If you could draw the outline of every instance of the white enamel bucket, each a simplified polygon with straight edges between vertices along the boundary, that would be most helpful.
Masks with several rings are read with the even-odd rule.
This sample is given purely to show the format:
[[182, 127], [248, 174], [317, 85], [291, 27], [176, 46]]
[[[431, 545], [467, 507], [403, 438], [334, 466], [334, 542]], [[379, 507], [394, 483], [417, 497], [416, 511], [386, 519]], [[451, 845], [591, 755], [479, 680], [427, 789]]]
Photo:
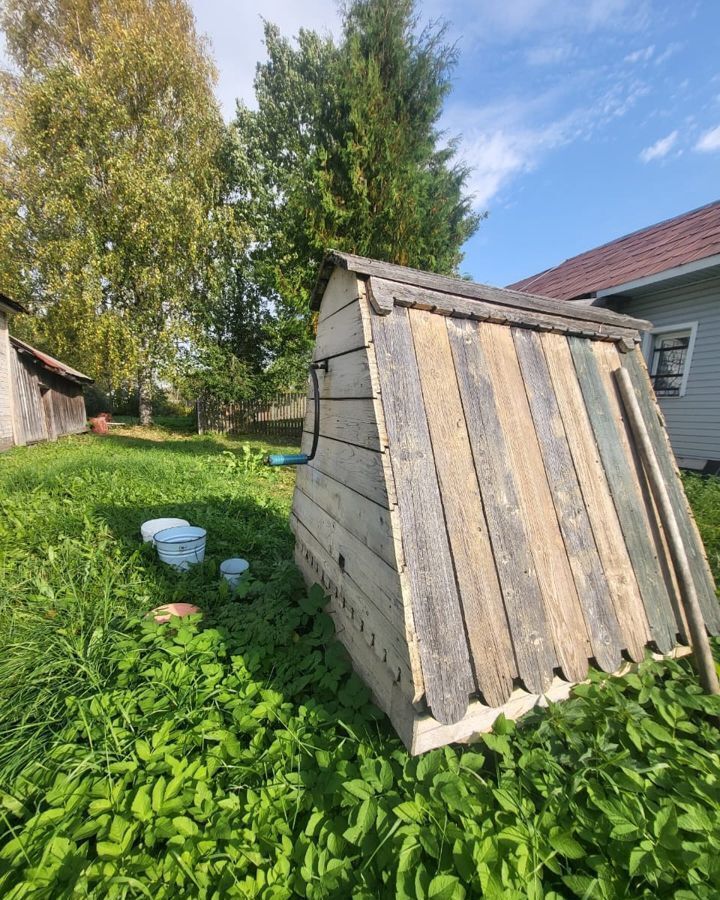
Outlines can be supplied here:
[[154, 537], [154, 542], [161, 560], [177, 568], [184, 570], [204, 560], [207, 533], [205, 529], [195, 526], [185, 525], [168, 528], [156, 533]]
[[160, 531], [169, 528], [177, 526], [185, 526], [190, 525], [188, 521], [181, 518], [159, 518], [146, 521], [141, 526], [141, 535], [144, 542], [148, 542], [152, 541], [155, 534]]

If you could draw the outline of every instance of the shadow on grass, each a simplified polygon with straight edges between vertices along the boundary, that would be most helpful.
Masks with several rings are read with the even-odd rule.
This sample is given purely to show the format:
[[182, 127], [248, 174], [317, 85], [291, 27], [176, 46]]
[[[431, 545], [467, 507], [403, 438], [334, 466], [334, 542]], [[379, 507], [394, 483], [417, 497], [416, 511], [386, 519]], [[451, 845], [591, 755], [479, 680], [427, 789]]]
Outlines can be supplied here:
[[[108, 525], [117, 539], [131, 552], [141, 549], [143, 557], [151, 565], [156, 565], [160, 576], [175, 585], [179, 580], [196, 587], [219, 572], [220, 563], [227, 558], [240, 557], [247, 559], [258, 577], [265, 578], [279, 562], [293, 558], [294, 539], [289, 527], [287, 514], [282, 504], [271, 500], [264, 502], [246, 497], [209, 496], [199, 500], [148, 505], [104, 506], [96, 507], [96, 512]], [[182, 518], [205, 529], [207, 533], [205, 561], [186, 572], [179, 572], [159, 560], [155, 549], [150, 543], [143, 545], [140, 533], [140, 525], [147, 520], [167, 517]]]

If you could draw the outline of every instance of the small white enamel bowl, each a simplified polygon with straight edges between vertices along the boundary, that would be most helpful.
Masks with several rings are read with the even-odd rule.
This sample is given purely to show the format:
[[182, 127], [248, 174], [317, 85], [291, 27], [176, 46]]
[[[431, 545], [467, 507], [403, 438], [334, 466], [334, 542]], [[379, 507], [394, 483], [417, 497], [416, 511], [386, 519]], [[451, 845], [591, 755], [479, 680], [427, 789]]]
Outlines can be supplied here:
[[220, 566], [220, 573], [227, 582], [232, 590], [236, 589], [249, 570], [249, 564], [247, 560], [240, 558], [232, 558], [222, 562]]

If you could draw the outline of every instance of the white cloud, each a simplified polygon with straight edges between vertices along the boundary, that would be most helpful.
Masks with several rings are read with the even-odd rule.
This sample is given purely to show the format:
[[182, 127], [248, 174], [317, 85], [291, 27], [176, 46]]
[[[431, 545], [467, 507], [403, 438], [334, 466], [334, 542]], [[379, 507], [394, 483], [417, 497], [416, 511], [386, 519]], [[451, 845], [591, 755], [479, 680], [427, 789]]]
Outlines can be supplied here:
[[563, 119], [542, 122], [550, 96], [545, 94], [532, 100], [508, 98], [504, 101], [493, 105], [474, 108], [461, 104], [450, 107], [443, 119], [443, 126], [450, 135], [461, 133], [462, 137], [459, 147], [459, 156], [470, 169], [468, 188], [474, 199], [475, 208], [483, 210], [515, 177], [532, 171], [550, 151], [580, 136], [583, 125], [575, 113]]
[[640, 62], [646, 62], [651, 59], [655, 51], [655, 45], [651, 45], [649, 46], [635, 51], [625, 56], [624, 61], [633, 64]]
[[[492, 105], [475, 107], [459, 104], [449, 107], [441, 122], [448, 135], [460, 134], [459, 157], [471, 170], [468, 184], [476, 208], [484, 209], [516, 178], [534, 170], [549, 153], [575, 141], [590, 138], [612, 121], [625, 115], [649, 89], [637, 79], [623, 78], [613, 82], [603, 91], [591, 99], [584, 95], [582, 106], [576, 102], [568, 107], [568, 98], [560, 87], [534, 96], [530, 99], [506, 98]], [[564, 116], [552, 113], [558, 108], [566, 108]]]
[[665, 137], [658, 140], [653, 144], [642, 150], [639, 156], [642, 161], [646, 163], [655, 160], [664, 158], [672, 149], [676, 143], [679, 136], [679, 131], [675, 130]]
[[529, 65], [536, 66], [548, 66], [560, 64], [575, 56], [576, 52], [575, 48], [569, 44], [561, 43], [553, 45], [541, 45], [530, 48], [526, 54], [526, 60]]
[[666, 47], [666, 49], [655, 58], [655, 65], [660, 65], [684, 48], [684, 44], [680, 42], [673, 42]]
[[263, 18], [279, 26], [283, 35], [294, 36], [301, 28], [338, 34], [340, 19], [335, 0], [306, 0], [302, 3], [288, 0], [191, 0], [199, 32], [207, 34], [219, 73], [217, 94], [224, 116], [229, 119], [234, 114], [236, 98], [240, 98], [249, 106], [255, 106], [253, 84], [257, 62], [266, 58], [263, 42]]
[[540, 0], [507, 0], [503, 3], [496, 0], [475, 0], [471, 5], [464, 0], [425, 0], [424, 11], [431, 17], [442, 16], [463, 24], [462, 32], [484, 43], [493, 40], [512, 40], [526, 37], [532, 33], [544, 31], [575, 30], [588, 33], [602, 28], [618, 31], [636, 30], [648, 22], [651, 3], [647, 0]]
[[714, 152], [720, 150], [720, 125], [702, 134], [695, 147], [695, 149], [702, 152]]

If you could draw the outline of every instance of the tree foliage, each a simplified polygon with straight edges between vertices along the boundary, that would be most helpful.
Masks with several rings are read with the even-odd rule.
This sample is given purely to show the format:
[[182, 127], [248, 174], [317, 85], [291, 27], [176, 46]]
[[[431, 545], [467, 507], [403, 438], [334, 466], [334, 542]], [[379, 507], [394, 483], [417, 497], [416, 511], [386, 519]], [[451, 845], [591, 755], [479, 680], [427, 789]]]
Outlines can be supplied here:
[[455, 143], [446, 141], [437, 127], [456, 60], [456, 50], [447, 44], [444, 27], [432, 26], [420, 30], [413, 0], [355, 0], [345, 8], [340, 43], [303, 29], [294, 44], [269, 23], [264, 27], [268, 61], [259, 66], [256, 81], [257, 111], [240, 107], [235, 123], [247, 157], [256, 159], [263, 189], [256, 202], [264, 241], [254, 254], [256, 278], [276, 300], [278, 333], [285, 341], [292, 332], [297, 361], [306, 359], [309, 330], [308, 297], [323, 251], [330, 247], [442, 273], [455, 273], [462, 258], [461, 247], [480, 222], [465, 191], [468, 170], [455, 160]]
[[29, 336], [81, 368], [109, 382], [137, 379], [146, 393], [152, 377], [172, 371], [179, 347], [196, 339], [209, 298], [226, 275], [226, 258], [244, 240], [224, 163], [233, 156], [213, 93], [214, 70], [203, 42], [196, 35], [192, 13], [185, 0], [7, 0], [2, 6], [2, 24], [15, 73], [4, 75], [5, 98], [2, 108], [2, 132], [9, 136], [1, 149], [0, 272], [11, 290], [38, 315], [19, 324]]

